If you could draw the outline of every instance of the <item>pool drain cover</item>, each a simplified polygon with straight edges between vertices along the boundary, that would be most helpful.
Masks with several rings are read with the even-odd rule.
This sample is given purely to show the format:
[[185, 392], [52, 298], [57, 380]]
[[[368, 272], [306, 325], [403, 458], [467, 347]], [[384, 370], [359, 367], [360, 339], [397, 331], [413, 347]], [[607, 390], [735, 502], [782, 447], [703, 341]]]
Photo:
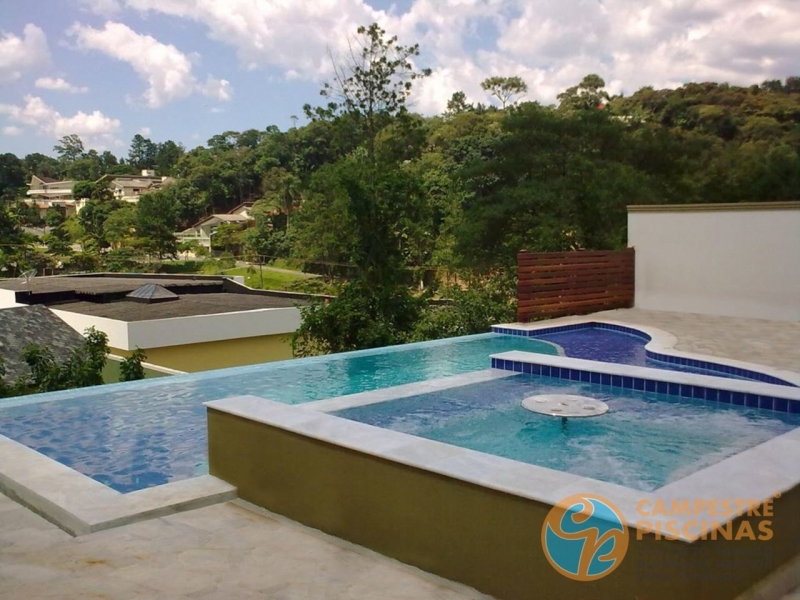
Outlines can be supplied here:
[[599, 416], [610, 410], [607, 404], [593, 398], [583, 396], [550, 394], [526, 397], [522, 402], [523, 407], [533, 412], [556, 417], [573, 418]]

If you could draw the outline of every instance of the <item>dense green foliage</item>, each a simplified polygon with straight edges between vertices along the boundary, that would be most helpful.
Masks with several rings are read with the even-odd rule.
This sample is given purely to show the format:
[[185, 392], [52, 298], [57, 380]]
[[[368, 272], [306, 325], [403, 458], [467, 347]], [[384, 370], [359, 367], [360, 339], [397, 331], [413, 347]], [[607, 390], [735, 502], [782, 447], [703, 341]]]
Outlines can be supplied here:
[[[304, 308], [307, 325], [294, 344], [299, 353], [350, 349], [481, 329], [509, 311], [510, 287], [490, 282], [509, 280], [518, 250], [614, 249], [626, 244], [626, 204], [800, 200], [800, 77], [743, 87], [719, 83], [690, 83], [673, 90], [644, 88], [627, 97], [608, 95], [602, 77], [590, 74], [560, 94], [554, 107], [522, 101], [528, 85], [518, 77], [493, 77], [481, 83], [496, 105], [471, 104], [464, 93], [455, 90], [444, 114], [426, 118], [409, 111], [408, 99], [415, 83], [430, 72], [417, 68], [418, 46], [404, 46], [374, 25], [358, 29], [349, 58], [333, 65], [334, 77], [321, 88], [322, 105], [303, 107], [309, 123], [283, 131], [272, 125], [263, 130], [224, 131], [188, 152], [170, 140], [160, 144], [136, 135], [126, 159], [85, 149], [77, 136], [66, 136], [55, 149], [59, 157], [0, 155], [0, 197], [8, 200], [0, 211], [0, 265], [9, 275], [42, 263], [46, 256], [72, 268], [135, 267], [137, 256], [170, 257], [180, 250], [173, 235], [211, 213], [226, 212], [243, 202], [254, 202], [252, 227], [222, 226], [215, 233], [214, 250], [261, 262], [286, 258], [320, 272], [347, 276], [334, 301]], [[47, 254], [19, 228], [39, 217], [14, 201], [31, 175], [74, 178], [90, 202], [77, 219], [48, 215]], [[149, 167], [178, 180], [132, 207], [116, 202], [94, 183], [104, 173], [134, 172]], [[451, 306], [426, 309], [415, 289], [422, 282], [427, 294], [452, 297]], [[460, 286], [436, 290], [446, 276], [455, 276]]]
[[[65, 361], [56, 359], [51, 349], [34, 343], [29, 344], [21, 353], [21, 358], [28, 364], [31, 374], [14, 382], [0, 381], [0, 396], [12, 396], [55, 391], [103, 384], [102, 372], [106, 362], [106, 356], [109, 350], [107, 335], [93, 327], [86, 330], [84, 343], [81, 347], [70, 352]], [[5, 366], [0, 362], [0, 380], [5, 376]]]
[[123, 359], [120, 364], [120, 381], [130, 381], [145, 379], [145, 371], [142, 364], [146, 359], [146, 353], [141, 349], [137, 347], [130, 356]]

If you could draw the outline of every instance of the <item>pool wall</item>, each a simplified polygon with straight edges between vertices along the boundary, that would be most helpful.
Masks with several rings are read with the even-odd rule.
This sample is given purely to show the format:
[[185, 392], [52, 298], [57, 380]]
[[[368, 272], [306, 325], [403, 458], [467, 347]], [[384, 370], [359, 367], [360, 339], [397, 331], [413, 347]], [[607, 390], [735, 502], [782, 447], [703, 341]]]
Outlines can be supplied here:
[[[773, 536], [769, 541], [668, 541], [646, 534], [639, 540], [634, 529], [626, 558], [610, 576], [590, 583], [572, 581], [557, 573], [546, 560], [539, 538], [548, 511], [560, 499], [575, 493], [598, 493], [613, 500], [627, 518], [639, 500], [656, 496], [566, 473], [536, 467], [342, 419], [306, 408], [298, 409], [255, 397], [241, 397], [208, 403], [210, 473], [234, 485], [242, 499], [318, 529], [502, 599], [521, 600], [535, 597], [559, 600], [623, 598], [728, 600], [747, 590], [800, 552], [800, 492], [793, 472], [790, 486], [774, 501]], [[791, 435], [775, 444], [771, 451], [794, 451], [800, 448], [800, 437]], [[758, 520], [740, 516], [733, 521], [735, 529], [745, 520], [757, 531]], [[687, 486], [672, 486], [677, 497], [690, 497]], [[736, 493], [723, 481], [717, 494]], [[703, 486], [698, 484], [696, 494], [704, 494]], [[774, 479], [767, 487], [775, 492]], [[764, 459], [757, 451], [753, 459]]]

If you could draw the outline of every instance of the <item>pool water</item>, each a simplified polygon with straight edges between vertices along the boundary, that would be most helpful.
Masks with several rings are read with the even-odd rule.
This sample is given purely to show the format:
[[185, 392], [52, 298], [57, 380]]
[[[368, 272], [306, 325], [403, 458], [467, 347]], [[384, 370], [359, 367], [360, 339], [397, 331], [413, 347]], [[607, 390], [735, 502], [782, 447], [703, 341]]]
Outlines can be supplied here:
[[291, 361], [63, 392], [0, 401], [0, 433], [48, 456], [123, 493], [188, 478], [207, 473], [206, 453], [207, 443], [205, 402], [232, 396], [253, 394], [289, 404], [294, 404], [470, 372], [489, 368], [491, 354], [514, 350], [556, 354], [556, 350], [551, 344], [517, 336], [483, 334], [418, 344]]
[[[780, 413], [678, 397], [528, 375], [517, 376], [340, 411], [337, 416], [458, 446], [646, 491], [651, 491], [800, 426], [800, 415]], [[520, 406], [523, 398], [536, 394], [564, 394], [588, 396], [608, 403], [610, 412], [598, 417], [568, 419], [566, 425], [558, 418], [533, 413]]]
[[536, 335], [534, 339], [550, 342], [562, 349], [564, 355], [574, 358], [662, 369], [666, 370], [688, 372], [737, 379], [745, 379], [729, 374], [658, 361], [647, 357], [645, 348], [647, 341], [639, 337], [621, 332], [592, 327], [583, 329]]

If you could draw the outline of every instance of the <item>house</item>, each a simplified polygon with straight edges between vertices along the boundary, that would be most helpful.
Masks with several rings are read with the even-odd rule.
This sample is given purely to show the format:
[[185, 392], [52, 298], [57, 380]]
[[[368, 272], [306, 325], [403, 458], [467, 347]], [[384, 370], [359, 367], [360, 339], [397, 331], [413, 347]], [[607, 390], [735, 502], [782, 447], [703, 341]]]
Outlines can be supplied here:
[[28, 198], [26, 203], [39, 209], [42, 214], [52, 206], [60, 207], [64, 209], [68, 216], [78, 213], [77, 203], [73, 198], [72, 192], [75, 182], [71, 180], [61, 181], [45, 177], [40, 177], [33, 175], [27, 193]]
[[217, 228], [223, 224], [239, 224], [246, 227], [253, 219], [249, 214], [253, 203], [243, 203], [233, 209], [230, 213], [220, 214], [213, 214], [200, 221], [190, 228], [176, 234], [178, 242], [189, 242], [194, 241], [200, 246], [210, 250], [212, 245], [212, 238]]
[[[42, 217], [48, 208], [54, 206], [63, 208], [68, 216], [79, 213], [86, 204], [87, 198], [73, 198], [73, 190], [76, 182], [72, 180], [59, 181], [44, 177], [32, 176], [27, 195], [26, 203], [39, 209]], [[142, 194], [154, 191], [174, 182], [174, 178], [156, 176], [154, 170], [142, 170], [141, 175], [105, 175], [93, 183], [107, 182], [116, 200], [136, 203]]]
[[115, 199], [128, 202], [136, 203], [142, 194], [158, 190], [175, 181], [172, 177], [157, 177], [154, 170], [142, 170], [141, 176], [109, 176], [109, 185], [113, 192]]
[[187, 372], [253, 364], [292, 358], [291, 335], [300, 325], [301, 317], [297, 304], [304, 304], [311, 296], [300, 294], [254, 290], [223, 276], [195, 276], [120, 274], [91, 274], [93, 275], [40, 277], [27, 284], [17, 280], [0, 281], [0, 308], [24, 305], [43, 305], [78, 333], [93, 326], [108, 335], [112, 358], [129, 356], [137, 347], [144, 350], [149, 364], [156, 368]]

